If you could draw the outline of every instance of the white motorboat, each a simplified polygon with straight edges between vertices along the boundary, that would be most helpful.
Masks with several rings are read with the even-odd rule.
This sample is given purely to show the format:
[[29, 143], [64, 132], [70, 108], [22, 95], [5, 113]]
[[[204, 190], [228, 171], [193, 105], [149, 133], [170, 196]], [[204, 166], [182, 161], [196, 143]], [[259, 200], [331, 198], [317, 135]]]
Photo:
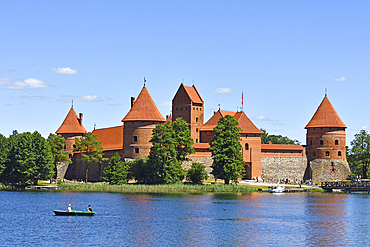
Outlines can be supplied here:
[[270, 193], [283, 193], [285, 191], [285, 187], [280, 185], [280, 184], [275, 185], [277, 186], [271, 186], [271, 188], [269, 190]]

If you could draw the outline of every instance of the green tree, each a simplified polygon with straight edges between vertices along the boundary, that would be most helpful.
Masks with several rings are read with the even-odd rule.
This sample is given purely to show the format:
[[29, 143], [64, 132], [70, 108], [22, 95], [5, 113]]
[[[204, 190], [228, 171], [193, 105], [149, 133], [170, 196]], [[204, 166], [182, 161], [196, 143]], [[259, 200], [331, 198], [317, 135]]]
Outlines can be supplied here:
[[146, 180], [148, 168], [147, 167], [147, 158], [143, 159], [139, 157], [132, 161], [130, 161], [130, 169], [129, 176], [130, 180], [132, 178], [136, 180], [138, 184], [139, 183], [145, 183], [147, 179]]
[[158, 124], [153, 130], [153, 135], [150, 141], [152, 145], [148, 159], [147, 171], [146, 176], [147, 182], [153, 184], [169, 184], [179, 182], [183, 179], [183, 170], [180, 163], [177, 159], [177, 154], [175, 146], [175, 139], [174, 141], [175, 134], [170, 122], [166, 122], [165, 124]]
[[202, 184], [202, 181], [208, 179], [208, 174], [206, 170], [205, 171], [206, 166], [204, 164], [196, 162], [193, 162], [191, 168], [186, 171], [186, 180], [189, 181], [194, 184]]
[[288, 136], [276, 135], [269, 135], [266, 130], [261, 128], [261, 129], [263, 132], [263, 134], [261, 136], [261, 142], [262, 144], [266, 144], [270, 141], [274, 144], [288, 144], [299, 145], [300, 143], [298, 140], [294, 139], [294, 140], [287, 137]]
[[13, 149], [15, 142], [17, 135], [18, 137], [18, 133], [15, 129], [12, 134], [8, 137], [10, 138], [2, 139], [2, 148], [0, 156], [2, 157], [2, 161], [4, 165], [4, 168], [1, 174], [0, 173], [0, 178], [1, 182], [9, 184], [10, 183], [12, 183], [13, 169], [13, 165], [15, 164], [11, 162], [15, 159], [12, 159]]
[[88, 178], [88, 170], [89, 166], [93, 164], [97, 164], [104, 160], [103, 156], [103, 152], [104, 150], [97, 138], [97, 136], [92, 134], [91, 132], [87, 132], [80, 138], [75, 137], [75, 144], [74, 151], [81, 152], [81, 160], [86, 163], [85, 164], [85, 181], [87, 184]]
[[37, 180], [46, 180], [51, 178], [54, 174], [54, 168], [55, 168], [53, 155], [49, 144], [45, 138], [41, 136], [40, 132], [35, 131], [32, 135], [33, 139], [33, 151], [35, 155], [35, 162], [37, 169], [37, 173], [35, 177], [36, 181], [35, 182], [37, 185]]
[[5, 170], [7, 163], [8, 165], [9, 159], [9, 155], [11, 146], [9, 145], [9, 141], [6, 137], [1, 134], [0, 135], [0, 179], [2, 176], [4, 170]]
[[359, 134], [355, 134], [355, 138], [350, 142], [351, 146], [348, 153], [347, 159], [349, 163], [351, 171], [353, 175], [362, 175], [362, 178], [367, 178], [368, 176], [369, 167], [370, 161], [370, 134], [365, 130], [361, 130]]
[[213, 169], [212, 174], [217, 177], [225, 180], [225, 184], [229, 184], [230, 180], [234, 182], [234, 183], [238, 183], [238, 179], [243, 177], [243, 173], [245, 172], [244, 163], [241, 150], [243, 149], [240, 143], [240, 133], [239, 135], [240, 128], [238, 127], [239, 123], [230, 115], [225, 115], [227, 116], [219, 118], [218, 124], [213, 130], [214, 135], [214, 139], [211, 141], [209, 150], [211, 150], [214, 161], [212, 167]]
[[175, 143], [175, 148], [177, 153], [176, 156], [177, 160], [181, 162], [182, 161], [187, 160], [187, 156], [190, 154], [195, 153], [195, 150], [193, 146], [194, 142], [191, 136], [191, 134], [190, 130], [188, 126], [188, 123], [181, 118], [176, 118], [176, 120], [172, 123], [172, 127], [174, 131], [174, 135], [173, 139]]
[[121, 161], [121, 158], [118, 153], [115, 153], [115, 154], [110, 160], [107, 167], [104, 170], [104, 174], [106, 175], [102, 178], [106, 181], [110, 183], [108, 184], [123, 184], [127, 183], [128, 179], [128, 174], [130, 166], [129, 162], [125, 162]]
[[65, 162], [72, 163], [72, 162], [68, 157], [64, 150], [65, 142], [65, 138], [58, 134], [58, 135], [51, 133], [50, 133], [48, 137], [47, 142], [49, 143], [54, 160], [55, 167], [58, 163]]

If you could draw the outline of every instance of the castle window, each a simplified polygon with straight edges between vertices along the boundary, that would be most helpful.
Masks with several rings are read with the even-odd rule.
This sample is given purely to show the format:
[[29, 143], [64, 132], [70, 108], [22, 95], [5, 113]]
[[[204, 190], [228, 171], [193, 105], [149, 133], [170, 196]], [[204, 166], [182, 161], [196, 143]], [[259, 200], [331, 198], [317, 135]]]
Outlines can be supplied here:
[[341, 151], [338, 151], [338, 156], [341, 156]]
[[187, 111], [187, 108], [186, 109]]
[[326, 156], [329, 157], [329, 151], [326, 151]]
[[196, 122], [198, 122], [198, 117], [196, 117]]
[[323, 145], [323, 140], [320, 140], [320, 145]]
[[314, 156], [316, 156], [316, 152], [314, 150], [313, 155]]
[[310, 140], [310, 145], [312, 145], [312, 140]]
[[254, 137], [256, 137], [256, 134], [254, 134]]
[[198, 108], [195, 109], [198, 110]]
[[335, 145], [338, 145], [338, 140], [335, 140]]
[[199, 108], [200, 112], [202, 108]]
[[138, 139], [137, 136], [133, 136], [133, 141], [136, 142], [137, 142]]
[[196, 128], [196, 132], [198, 132], [198, 128]]
[[196, 139], [196, 143], [198, 143], [198, 139]]
[[195, 107], [193, 107], [193, 110], [195, 110]]
[[135, 148], [135, 153], [139, 153], [139, 148]]
[[245, 145], [245, 150], [249, 150], [249, 146], [247, 142]]

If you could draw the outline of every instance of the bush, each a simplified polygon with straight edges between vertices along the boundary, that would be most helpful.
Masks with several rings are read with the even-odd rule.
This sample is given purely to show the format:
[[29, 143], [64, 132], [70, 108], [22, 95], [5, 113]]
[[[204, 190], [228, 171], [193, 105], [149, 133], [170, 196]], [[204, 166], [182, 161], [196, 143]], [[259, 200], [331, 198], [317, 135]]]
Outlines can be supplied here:
[[189, 170], [186, 171], [186, 180], [189, 181], [194, 184], [202, 184], [202, 180], [207, 180], [208, 178], [208, 174], [206, 170], [204, 169], [206, 168], [204, 164], [200, 163], [194, 162]]

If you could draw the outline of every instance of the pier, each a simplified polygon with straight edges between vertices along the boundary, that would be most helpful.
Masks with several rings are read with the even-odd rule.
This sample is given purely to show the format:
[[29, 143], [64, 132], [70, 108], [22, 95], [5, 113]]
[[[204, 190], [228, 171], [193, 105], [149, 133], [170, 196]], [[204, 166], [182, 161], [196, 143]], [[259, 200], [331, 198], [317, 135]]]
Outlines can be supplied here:
[[352, 182], [347, 182], [349, 181], [343, 182], [326, 182], [324, 186], [321, 188], [329, 192], [338, 191], [338, 190], [343, 191], [346, 193], [359, 192], [368, 192], [366, 193], [370, 194], [370, 181]]

